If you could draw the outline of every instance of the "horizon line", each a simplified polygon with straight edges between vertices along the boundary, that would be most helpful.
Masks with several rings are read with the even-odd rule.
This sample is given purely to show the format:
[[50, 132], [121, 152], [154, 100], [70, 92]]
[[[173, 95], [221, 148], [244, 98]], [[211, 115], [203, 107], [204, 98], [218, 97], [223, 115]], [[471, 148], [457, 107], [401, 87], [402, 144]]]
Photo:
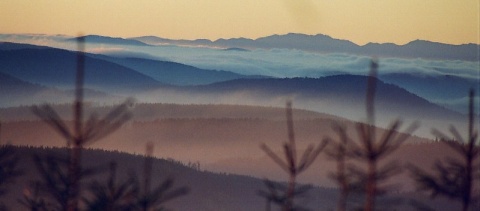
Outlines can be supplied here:
[[225, 37], [213, 39], [205, 38], [193, 38], [195, 39], [187, 38], [175, 38], [165, 37], [158, 35], [153, 35], [127, 36], [109, 35], [105, 35], [93, 33], [86, 34], [80, 33], [76, 33], [76, 35], [66, 34], [56, 33], [58, 34], [38, 33], [33, 32], [17, 33], [1, 33], [0, 31], [0, 35], [13, 35], [50, 36], [61, 36], [74, 38], [75, 37], [79, 37], [79, 34], [83, 34], [80, 36], [99, 36], [112, 38], [131, 39], [143, 37], [154, 37], [178, 41], [181, 40], [187, 41], [204, 40], [208, 40], [214, 42], [219, 40], [242, 39], [257, 40], [263, 38], [274, 36], [283, 36], [291, 34], [300, 35], [312, 36], [316, 36], [320, 35], [329, 37], [336, 40], [347, 41], [359, 46], [364, 46], [370, 44], [394, 44], [400, 46], [416, 41], [426, 41], [436, 43], [451, 45], [467, 45], [471, 44], [480, 46], [480, 39], [477, 44], [473, 42], [463, 43], [450, 43], [439, 41], [423, 39], [418, 38], [407, 42], [402, 43], [388, 42], [383, 42], [369, 41], [364, 44], [360, 44], [349, 39], [337, 38], [330, 35], [321, 33], [311, 34], [303, 33], [299, 32], [277, 33], [270, 34], [265, 36], [251, 37], [244, 37], [242, 36], [225, 38]]

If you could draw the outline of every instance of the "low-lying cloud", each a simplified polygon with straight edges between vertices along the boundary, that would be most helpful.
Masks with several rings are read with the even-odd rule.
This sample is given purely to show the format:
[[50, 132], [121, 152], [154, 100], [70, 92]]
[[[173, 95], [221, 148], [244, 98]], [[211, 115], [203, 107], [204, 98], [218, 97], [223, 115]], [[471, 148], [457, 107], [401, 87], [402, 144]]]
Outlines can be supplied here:
[[[276, 77], [318, 77], [342, 73], [355, 74], [367, 74], [371, 57], [365, 56], [339, 53], [323, 54], [287, 49], [269, 49], [271, 50], [260, 49], [243, 52], [227, 52], [215, 49], [201, 48], [196, 49], [170, 46], [167, 50], [163, 47], [150, 48], [146, 53], [164, 58], [168, 58], [172, 61], [187, 64], [206, 69], [225, 70], [248, 75], [264, 75]], [[409, 73], [419, 75], [449, 75], [467, 78], [478, 78], [479, 66], [479, 62], [451, 60], [438, 60], [395, 58], [380, 58], [380, 74], [395, 73]]]
[[[143, 55], [147, 58], [156, 58], [160, 60], [167, 60], [212, 70], [224, 70], [249, 75], [263, 75], [277, 77], [318, 77], [337, 74], [367, 74], [371, 57], [351, 54], [337, 53], [321, 54], [292, 49], [259, 49], [248, 51], [225, 51], [221, 49], [193, 47], [186, 47], [169, 45], [163, 46], [120, 46], [101, 44], [91, 44], [87, 43], [86, 50], [93, 53], [110, 53], [130, 55]], [[395, 73], [410, 73], [418, 75], [450, 75], [468, 78], [478, 78], [480, 70], [479, 61], [439, 60], [395, 58], [384, 58], [380, 57], [380, 74]], [[0, 35], [0, 41], [17, 42], [51, 46], [75, 51], [76, 45], [71, 42], [65, 42], [64, 40], [71, 37], [60, 35], [56, 36], [40, 35]]]

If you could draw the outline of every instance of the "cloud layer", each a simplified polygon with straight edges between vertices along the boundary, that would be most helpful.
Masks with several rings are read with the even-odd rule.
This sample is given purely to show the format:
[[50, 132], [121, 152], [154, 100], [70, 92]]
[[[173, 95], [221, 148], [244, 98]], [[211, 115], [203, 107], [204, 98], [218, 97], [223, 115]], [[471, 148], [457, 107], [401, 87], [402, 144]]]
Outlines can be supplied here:
[[[371, 57], [349, 54], [334, 53], [328, 54], [313, 53], [298, 50], [284, 49], [260, 49], [249, 51], [227, 51], [220, 49], [197, 47], [174, 46], [170, 45], [142, 47], [134, 46], [118, 46], [102, 44], [86, 44], [87, 52], [121, 55], [134, 55], [178, 62], [206, 69], [223, 70], [250, 75], [263, 75], [277, 77], [318, 77], [343, 73], [354, 74], [367, 74]], [[420, 59], [388, 58], [379, 57], [380, 74], [395, 73], [410, 73], [418, 75], [450, 75], [468, 78], [478, 78], [480, 70], [479, 61], [437, 60]], [[0, 35], [0, 41], [27, 43], [38, 45], [43, 45], [72, 50], [76, 49], [76, 44], [63, 40], [71, 37], [60, 35], [51, 36], [47, 35]]]
[[[314, 53], [296, 50], [282, 49], [271, 49], [269, 50], [259, 49], [251, 51], [226, 51], [217, 49], [167, 46], [161, 46], [157, 47], [147, 47], [132, 49], [130, 50], [144, 52], [154, 56], [207, 69], [226, 70], [242, 74], [255, 75], [264, 75], [278, 77], [318, 77], [342, 73], [357, 74], [367, 74], [371, 57], [349, 54], [342, 54], [338, 53], [326, 54]], [[380, 74], [395, 73], [409, 73], [419, 75], [428, 75], [432, 76], [441, 75], [450, 75], [468, 78], [478, 78], [480, 69], [479, 62], [452, 60], [437, 60], [417, 59], [395, 58], [384, 58], [380, 57]]]

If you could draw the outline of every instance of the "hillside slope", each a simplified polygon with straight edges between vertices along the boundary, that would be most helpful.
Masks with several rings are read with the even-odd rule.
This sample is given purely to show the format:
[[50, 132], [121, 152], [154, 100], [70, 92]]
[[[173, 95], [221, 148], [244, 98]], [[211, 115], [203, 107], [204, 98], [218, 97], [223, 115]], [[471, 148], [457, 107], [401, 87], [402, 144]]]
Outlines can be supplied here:
[[[76, 63], [76, 53], [64, 50], [51, 48], [43, 49], [30, 49], [4, 50], [0, 50], [0, 62], [2, 65], [0, 72], [7, 74], [25, 81], [50, 86], [54, 86], [64, 88], [69, 88], [73, 87], [75, 77]], [[162, 87], [161, 83], [145, 75], [120, 65], [103, 60], [98, 59], [87, 56], [85, 60], [85, 83], [86, 87], [112, 93], [123, 91], [138, 91], [148, 89]]]
[[[276, 99], [292, 99], [298, 107], [315, 107], [312, 110], [323, 112], [352, 119], [361, 119], [357, 117], [365, 112], [364, 102], [367, 78], [366, 76], [349, 75], [337, 75], [318, 78], [248, 79], [240, 79], [231, 81], [221, 82], [189, 89], [184, 89], [186, 93], [209, 94], [216, 94], [222, 96], [234, 95], [239, 92], [243, 98], [257, 99], [259, 102], [272, 101]], [[392, 118], [398, 117], [405, 118], [428, 119], [437, 118], [438, 120], [459, 119], [464, 117], [460, 114], [437, 105], [422, 98], [395, 85], [385, 83], [381, 80], [377, 80], [377, 88], [375, 101], [377, 113]], [[352, 112], [358, 115], [350, 118], [344, 114]]]
[[203, 85], [217, 82], [243, 78], [247, 78], [251, 77], [227, 71], [199, 69], [195, 67], [174, 62], [153, 60], [140, 58], [124, 58], [101, 56], [100, 58], [135, 70], [141, 73], [149, 76], [156, 80], [167, 84], [183, 86], [192, 85]]
[[[174, 178], [174, 183], [173, 187], [180, 187], [184, 186], [190, 188], [190, 193], [165, 204], [167, 208], [181, 211], [196, 210], [206, 211], [213, 210], [236, 210], [240, 211], [255, 210], [262, 210], [266, 201], [255, 193], [264, 187], [261, 179], [238, 175], [222, 173], [214, 173], [193, 168], [174, 160], [153, 159], [152, 182], [152, 187], [156, 187], [167, 178]], [[92, 167], [101, 168], [107, 168], [110, 162], [117, 162], [117, 182], [126, 180], [129, 175], [136, 175], [137, 178], [142, 178], [144, 157], [139, 155], [99, 150], [85, 150], [83, 154], [83, 166], [86, 168]], [[34, 154], [44, 155], [60, 155], [64, 153], [64, 149], [54, 148], [14, 147], [13, 150], [17, 155], [21, 155], [19, 166], [26, 173], [15, 181], [15, 188], [10, 188], [8, 195], [3, 197], [0, 201], [4, 202], [7, 206], [16, 210], [27, 210], [20, 205], [16, 199], [20, 199], [29, 182], [39, 179], [35, 166], [32, 159]], [[334, 206], [333, 199], [335, 191], [331, 189], [319, 188], [312, 188], [307, 199], [301, 200], [302, 205], [311, 209], [316, 208], [326, 209], [330, 207]], [[100, 171], [100, 173], [83, 183], [88, 185], [89, 181], [96, 180], [102, 183], [106, 183], [108, 172], [104, 171]], [[160, 145], [155, 148], [160, 149]]]

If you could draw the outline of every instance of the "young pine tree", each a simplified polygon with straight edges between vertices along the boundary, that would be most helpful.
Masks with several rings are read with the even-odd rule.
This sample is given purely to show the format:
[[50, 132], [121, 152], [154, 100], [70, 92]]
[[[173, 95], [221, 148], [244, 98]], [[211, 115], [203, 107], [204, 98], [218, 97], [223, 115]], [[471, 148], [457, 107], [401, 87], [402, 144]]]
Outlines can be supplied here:
[[399, 120], [394, 120], [391, 124], [381, 136], [377, 136], [377, 131], [375, 125], [374, 103], [377, 80], [376, 78], [378, 65], [377, 61], [372, 60], [367, 84], [366, 97], [366, 103], [367, 123], [357, 123], [356, 127], [358, 135], [358, 142], [350, 142], [351, 157], [355, 160], [357, 160], [365, 165], [367, 169], [361, 169], [355, 166], [350, 166], [349, 170], [357, 176], [359, 181], [363, 184], [365, 195], [364, 211], [371, 211], [375, 210], [375, 204], [376, 198], [383, 190], [380, 183], [389, 178], [400, 170], [399, 166], [394, 163], [389, 163], [381, 166], [381, 162], [393, 152], [399, 148], [402, 144], [418, 126], [416, 123], [412, 124], [402, 133], [398, 132], [402, 122]]
[[144, 162], [143, 183], [136, 181], [136, 186], [141, 187], [137, 193], [136, 197], [136, 201], [134, 209], [136, 211], [150, 211], [163, 210], [165, 209], [164, 204], [166, 202], [184, 195], [188, 194], [189, 188], [185, 187], [173, 188], [174, 181], [172, 178], [168, 178], [159, 185], [152, 189], [151, 187], [153, 164], [153, 144], [148, 142], [146, 149], [146, 153]]
[[97, 114], [92, 114], [86, 122], [84, 118], [83, 100], [84, 96], [83, 91], [85, 68], [84, 37], [79, 37], [77, 41], [79, 50], [77, 52], [77, 61], [75, 91], [75, 99], [73, 107], [73, 130], [70, 130], [67, 122], [61, 119], [57, 112], [49, 105], [37, 106], [33, 108], [33, 112], [46, 123], [62, 135], [66, 142], [68, 153], [65, 159], [43, 159], [38, 156], [36, 158], [36, 164], [43, 181], [43, 190], [47, 191], [50, 196], [58, 196], [53, 198], [61, 207], [61, 210], [75, 211], [80, 209], [81, 187], [80, 182], [84, 176], [86, 176], [88, 171], [83, 170], [81, 165], [82, 155], [82, 151], [85, 146], [99, 140], [113, 132], [131, 118], [131, 113], [127, 110], [133, 103], [131, 99], [126, 101], [112, 110], [104, 118], [99, 118]]
[[351, 156], [349, 150], [349, 146], [351, 141], [347, 134], [346, 126], [342, 125], [338, 123], [334, 123], [332, 127], [333, 129], [338, 135], [338, 139], [327, 137], [328, 142], [328, 146], [326, 150], [326, 154], [328, 157], [336, 162], [336, 172], [330, 173], [329, 177], [336, 182], [340, 190], [339, 197], [337, 201], [337, 211], [345, 211], [347, 208], [347, 200], [348, 196], [352, 189], [352, 179], [350, 174], [347, 168], [347, 161]]
[[469, 94], [469, 108], [468, 123], [467, 140], [463, 138], [455, 127], [451, 126], [450, 128], [453, 138], [449, 137], [440, 131], [433, 129], [432, 132], [440, 141], [457, 153], [458, 158], [454, 158], [447, 156], [445, 160], [436, 162], [434, 168], [435, 174], [430, 174], [414, 166], [410, 166], [410, 171], [413, 178], [417, 183], [419, 190], [430, 192], [432, 197], [440, 195], [460, 201], [462, 205], [461, 211], [473, 210], [472, 205], [475, 197], [473, 196], [474, 190], [474, 185], [476, 180], [480, 179], [480, 167], [478, 163], [480, 153], [480, 149], [477, 142], [478, 132], [474, 130], [475, 115], [474, 112], [474, 92], [472, 88]]
[[285, 161], [281, 158], [270, 149], [267, 145], [263, 144], [261, 146], [262, 150], [289, 175], [288, 185], [287, 186], [283, 193], [278, 194], [277, 188], [267, 181], [266, 184], [270, 192], [264, 192], [263, 196], [268, 198], [275, 202], [279, 203], [284, 211], [290, 211], [294, 210], [294, 199], [296, 194], [303, 191], [296, 189], [296, 179], [298, 175], [307, 169], [314, 161], [327, 144], [325, 141], [315, 147], [313, 144], [308, 146], [299, 159], [297, 155], [296, 143], [294, 131], [292, 108], [292, 104], [289, 100], [286, 107], [287, 124], [288, 138], [288, 142], [283, 144], [283, 149], [285, 154]]

